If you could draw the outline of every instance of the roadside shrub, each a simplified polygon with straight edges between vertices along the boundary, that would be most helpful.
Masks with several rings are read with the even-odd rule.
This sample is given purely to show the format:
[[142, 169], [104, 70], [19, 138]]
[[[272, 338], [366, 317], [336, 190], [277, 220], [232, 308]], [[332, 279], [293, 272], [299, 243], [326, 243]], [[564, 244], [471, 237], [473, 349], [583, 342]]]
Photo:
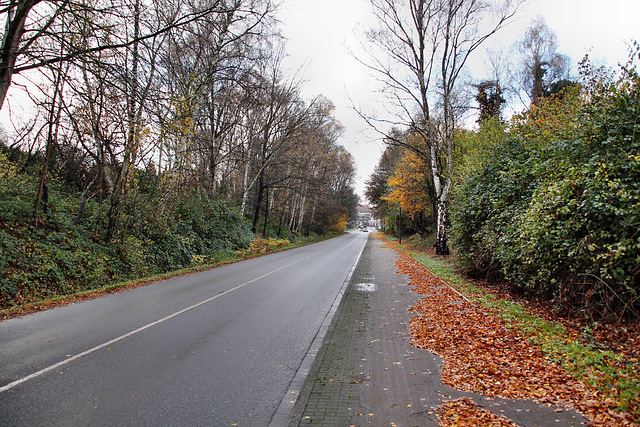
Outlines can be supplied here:
[[276, 250], [284, 248], [291, 245], [290, 241], [286, 239], [268, 238], [255, 238], [251, 243], [249, 247], [245, 249], [235, 252], [239, 255], [244, 256], [262, 254]]
[[619, 320], [624, 317], [637, 316], [640, 305], [640, 120], [640, 78], [634, 66], [623, 68], [622, 76], [617, 82], [597, 80], [580, 92], [569, 93], [561, 99], [549, 100], [522, 117], [513, 120], [504, 140], [494, 145], [483, 159], [455, 189], [453, 203], [454, 241], [469, 272], [480, 274], [498, 274], [521, 291], [553, 300], [557, 307], [595, 319]]
[[[101, 208], [95, 200], [87, 201], [84, 218], [77, 226], [71, 225], [76, 216], [80, 195], [66, 185], [53, 181], [49, 182], [49, 208], [46, 216], [42, 211], [39, 223], [35, 226], [33, 205], [38, 183], [36, 178], [20, 174], [2, 154], [0, 165], [10, 165], [0, 173], [0, 308], [107, 286], [116, 282], [134, 279], [196, 265], [209, 264], [225, 258], [235, 250], [242, 250], [250, 245], [253, 235], [237, 213], [222, 201], [190, 198], [181, 201], [159, 217], [149, 201], [149, 210], [137, 216], [129, 212], [126, 217], [127, 229], [112, 244], [104, 243], [104, 221], [100, 221], [100, 215], [105, 215], [106, 203]], [[143, 194], [138, 197], [149, 197]]]
[[218, 258], [220, 253], [242, 250], [250, 245], [253, 238], [250, 228], [237, 213], [222, 200], [194, 197], [181, 200], [178, 204], [147, 236], [149, 243], [145, 250], [146, 257], [155, 265], [159, 266], [163, 272], [185, 267], [194, 264], [202, 264]]
[[464, 184], [455, 188], [452, 211], [453, 225], [452, 230], [453, 240], [470, 275], [495, 277], [500, 274], [501, 268], [499, 253], [504, 248], [510, 247], [515, 239], [517, 230], [513, 228], [513, 220], [526, 206], [533, 192], [535, 180], [529, 164], [530, 158], [525, 147], [519, 140], [511, 138], [492, 148], [492, 160], [467, 178]]
[[60, 231], [31, 227], [17, 228], [10, 225], [9, 230], [0, 230], [0, 250], [2, 257], [0, 264], [0, 308], [23, 302], [35, 301], [44, 298], [70, 294], [107, 285], [115, 278], [122, 277], [122, 270], [118, 269], [111, 251], [106, 247], [92, 240], [90, 236], [80, 230], [70, 230]]

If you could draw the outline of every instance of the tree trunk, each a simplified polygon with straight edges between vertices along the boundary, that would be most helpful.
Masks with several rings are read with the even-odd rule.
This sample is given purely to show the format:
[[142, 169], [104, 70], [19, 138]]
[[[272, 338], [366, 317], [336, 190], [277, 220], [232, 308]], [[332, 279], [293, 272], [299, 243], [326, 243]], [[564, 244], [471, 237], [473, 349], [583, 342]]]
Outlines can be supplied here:
[[252, 146], [250, 145], [248, 150], [248, 154], [245, 162], [243, 174], [242, 185], [242, 197], [241, 208], [240, 213], [241, 217], [244, 217], [250, 189], [252, 184], [249, 184], [249, 174], [251, 162], [252, 152]]
[[4, 11], [7, 15], [7, 21], [1, 49], [0, 70], [0, 109], [1, 109], [7, 94], [13, 75], [19, 47], [20, 41], [25, 31], [25, 23], [28, 15], [32, 8], [42, 0], [18, 0], [15, 10], [11, 7], [5, 8]]
[[81, 196], [81, 202], [75, 219], [73, 220], [72, 225], [76, 226], [82, 218], [87, 199], [88, 194], [92, 186], [98, 179], [101, 173], [102, 172], [98, 172], [91, 182], [87, 186], [83, 192]]
[[132, 67], [131, 72], [127, 79], [128, 92], [127, 97], [127, 108], [128, 132], [126, 139], [122, 163], [113, 190], [110, 208], [108, 214], [108, 221], [106, 237], [106, 242], [110, 243], [114, 238], [120, 214], [121, 202], [127, 190], [127, 186], [130, 175], [130, 170], [135, 163], [137, 146], [139, 141], [138, 105], [137, 98], [138, 88], [139, 44], [138, 39], [140, 31], [140, 0], [136, 0], [134, 6], [134, 29], [132, 53]]
[[115, 192], [117, 193], [112, 194], [112, 198], [110, 206], [108, 213], [108, 217], [107, 230], [105, 240], [108, 243], [110, 243], [115, 235], [117, 225], [117, 221], [119, 216], [120, 204], [120, 196], [119, 192]]
[[264, 170], [260, 174], [257, 189], [257, 197], [254, 214], [252, 229], [252, 233], [257, 233], [258, 226], [261, 213], [261, 209], [264, 196]]
[[264, 219], [263, 232], [263, 236], [267, 236], [267, 230], [270, 211], [270, 207], [269, 192], [267, 188], [266, 190], [266, 197], [265, 210]]
[[46, 179], [48, 172], [48, 167], [50, 162], [51, 152], [53, 148], [53, 141], [57, 138], [58, 130], [58, 125], [60, 117], [61, 109], [57, 106], [56, 101], [61, 90], [62, 80], [62, 71], [60, 66], [57, 76], [49, 114], [48, 132], [44, 164], [42, 168], [38, 190], [35, 203], [35, 224], [37, 228], [39, 224], [39, 207], [42, 201], [44, 202], [43, 209], [47, 216], [48, 202], [48, 197], [46, 183]]
[[438, 202], [437, 217], [436, 244], [436, 253], [439, 255], [449, 255], [450, 251], [448, 246], [447, 225], [447, 206], [446, 201], [441, 200]]
[[48, 165], [50, 161], [51, 142], [48, 138], [46, 149], [44, 164], [42, 168], [41, 173], [38, 189], [34, 206], [35, 208], [35, 226], [38, 227], [39, 225], [39, 209], [42, 202], [43, 205], [43, 209], [46, 215], [48, 207], [48, 197], [46, 183], [46, 177], [48, 173]]
[[285, 211], [286, 210], [282, 209], [280, 214], [279, 221], [278, 229], [277, 233], [278, 237], [282, 237], [282, 227], [284, 222], [285, 216]]
[[295, 220], [297, 212], [298, 207], [297, 200], [299, 197], [297, 194], [293, 200], [292, 198], [290, 216], [289, 218], [288, 227], [290, 231], [295, 231]]
[[306, 211], [306, 195], [302, 197], [301, 205], [299, 209], [298, 216], [298, 220], [296, 225], [295, 226], [295, 230], [296, 232], [300, 230], [304, 224], [304, 218]]
[[544, 68], [544, 64], [542, 64], [540, 60], [536, 58], [533, 68], [532, 72], [534, 81], [533, 82], [532, 93], [531, 95], [533, 104], [537, 106], [540, 104], [540, 100], [544, 97], [544, 92], [543, 81], [546, 71]]

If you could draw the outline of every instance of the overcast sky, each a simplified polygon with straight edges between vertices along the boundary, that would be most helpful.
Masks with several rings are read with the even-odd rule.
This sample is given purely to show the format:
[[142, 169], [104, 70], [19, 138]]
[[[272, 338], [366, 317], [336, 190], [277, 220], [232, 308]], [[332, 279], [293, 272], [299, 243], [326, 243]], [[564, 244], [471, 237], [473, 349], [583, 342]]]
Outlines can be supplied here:
[[[336, 105], [336, 116], [346, 129], [340, 142], [354, 155], [357, 165], [356, 191], [363, 197], [364, 182], [373, 171], [384, 146], [352, 109], [350, 98], [356, 100], [365, 109], [374, 108], [381, 100], [368, 73], [347, 51], [345, 45], [354, 48], [359, 45], [353, 34], [360, 28], [367, 28], [371, 20], [369, 0], [282, 0], [279, 16], [287, 43], [288, 58], [286, 64], [293, 71], [299, 71], [304, 79], [304, 94], [310, 98], [321, 93]], [[575, 65], [589, 52], [591, 58], [606, 61], [607, 65], [614, 66], [627, 60], [627, 49], [625, 42], [632, 40], [640, 40], [640, 25], [637, 20], [640, 15], [640, 2], [633, 0], [530, 0], [520, 12], [513, 22], [494, 37], [491, 44], [509, 47], [520, 38], [534, 17], [540, 15], [545, 19], [548, 27], [556, 33], [559, 52], [567, 54]], [[476, 58], [474, 69], [469, 71], [478, 79], [488, 75], [481, 58]], [[482, 54], [486, 51], [481, 48], [477, 54]]]

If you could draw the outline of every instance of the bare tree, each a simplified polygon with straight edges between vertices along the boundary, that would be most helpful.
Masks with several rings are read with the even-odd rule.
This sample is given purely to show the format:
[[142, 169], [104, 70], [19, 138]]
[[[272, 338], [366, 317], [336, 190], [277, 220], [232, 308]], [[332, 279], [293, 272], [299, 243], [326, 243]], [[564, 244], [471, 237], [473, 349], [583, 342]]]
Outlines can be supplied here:
[[516, 45], [516, 50], [521, 62], [518, 67], [520, 71], [515, 80], [520, 84], [520, 89], [528, 95], [532, 104], [538, 105], [542, 98], [558, 91], [554, 85], [562, 84], [563, 79], [567, 83], [570, 60], [567, 56], [557, 52], [557, 38], [555, 33], [547, 26], [545, 21], [542, 17], [538, 17], [531, 24], [520, 41]]
[[[258, 62], [268, 55], [261, 46], [261, 41], [273, 37], [267, 27], [270, 22], [265, 16], [251, 11], [241, 2], [235, 2], [236, 8], [223, 15], [207, 17], [186, 27], [181, 31], [172, 32], [170, 44], [164, 60], [166, 71], [166, 85], [171, 105], [167, 110], [168, 116], [163, 119], [164, 125], [173, 122], [173, 129], [179, 131], [189, 130], [189, 154], [193, 154], [197, 159], [198, 180], [206, 190], [208, 196], [212, 196], [223, 182], [237, 168], [232, 159], [237, 143], [236, 138], [246, 110], [246, 102], [254, 79], [253, 75]], [[271, 6], [265, 2], [265, 7]]]
[[[3, 104], [14, 74], [61, 62], [67, 62], [88, 54], [131, 47], [145, 40], [154, 38], [213, 14], [225, 14], [234, 8], [240, 1], [212, 0], [199, 3], [187, 2], [160, 15], [160, 25], [149, 31], [140, 31], [134, 36], [118, 27], [118, 23], [128, 23], [135, 18], [135, 14], [130, 14], [132, 8], [127, 0], [101, 0], [89, 3], [83, 2], [44, 0], [1, 0], [0, 5], [0, 18], [6, 20], [5, 29], [0, 45], [0, 109]], [[57, 29], [61, 20], [88, 19], [85, 24], [92, 27], [91, 31], [63, 37]], [[270, 13], [273, 7], [263, 8], [259, 7], [264, 3], [271, 4], [270, 0], [242, 3], [244, 10], [252, 10], [258, 13]], [[104, 43], [94, 43], [99, 39]]]
[[456, 101], [456, 93], [462, 72], [470, 56], [488, 38], [497, 32], [515, 14], [520, 0], [506, 0], [494, 5], [478, 0], [370, 0], [379, 23], [379, 27], [366, 33], [372, 45], [378, 48], [369, 59], [363, 61], [380, 79], [385, 85], [385, 90], [398, 108], [396, 124], [401, 124], [424, 140], [425, 144], [410, 144], [411, 139], [398, 139], [388, 132], [380, 129], [380, 122], [374, 118], [366, 117], [371, 125], [382, 133], [386, 140], [414, 151], [428, 162], [433, 178], [436, 212], [436, 249], [438, 254], [448, 254], [447, 229], [447, 200], [451, 184], [452, 154], [454, 131], [461, 106]]
[[305, 105], [299, 94], [300, 87], [299, 82], [294, 79], [285, 78], [280, 67], [281, 63], [281, 56], [277, 55], [267, 66], [262, 73], [262, 84], [256, 88], [255, 94], [254, 123], [257, 127], [254, 136], [256, 142], [255, 173], [252, 183], [255, 183], [256, 197], [253, 225], [253, 231], [256, 232], [261, 213], [264, 195], [269, 186], [267, 170], [282, 153], [292, 148], [292, 144], [301, 142], [298, 137], [306, 124], [307, 114], [313, 104]]
[[[253, 212], [255, 232], [260, 225], [264, 233], [272, 222], [299, 232], [316, 231], [337, 223], [336, 214], [347, 215], [341, 206], [355, 201], [352, 185], [354, 169], [351, 157], [335, 143], [342, 129], [333, 117], [333, 105], [326, 99], [302, 100], [299, 79], [286, 75], [281, 68], [282, 53], [272, 27], [273, 3], [269, 0], [160, 0], [151, 3], [140, 0], [98, 0], [89, 4], [59, 3], [42, 0], [32, 5], [17, 47], [12, 74], [36, 69], [48, 83], [29, 93], [42, 99], [37, 135], [29, 135], [35, 150], [51, 152], [56, 168], [42, 171], [43, 183], [47, 173], [62, 175], [79, 190], [79, 206], [73, 223], [81, 222], [86, 202], [95, 196], [103, 208], [90, 211], [105, 232], [105, 241], [122, 240], [137, 229], [135, 222], [162, 219], [163, 212], [187, 197], [225, 198]], [[19, 4], [9, 3], [5, 11], [11, 21]], [[140, 206], [157, 206], [157, 210], [139, 214]], [[44, 199], [44, 186], [38, 197]]]

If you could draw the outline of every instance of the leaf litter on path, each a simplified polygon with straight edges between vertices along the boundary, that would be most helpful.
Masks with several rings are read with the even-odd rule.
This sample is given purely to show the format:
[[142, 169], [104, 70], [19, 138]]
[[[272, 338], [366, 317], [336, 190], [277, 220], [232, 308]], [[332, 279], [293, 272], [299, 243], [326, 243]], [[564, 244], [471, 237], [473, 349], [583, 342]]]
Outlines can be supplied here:
[[[574, 378], [559, 365], [547, 359], [540, 350], [529, 342], [519, 329], [507, 326], [502, 319], [472, 303], [400, 249], [394, 248], [399, 252], [398, 271], [410, 277], [409, 286], [413, 286], [424, 298], [410, 309], [417, 315], [409, 322], [411, 341], [414, 346], [434, 353], [444, 358], [441, 375], [443, 383], [460, 390], [482, 394], [487, 396], [514, 399], [533, 399], [541, 403], [561, 407], [574, 408], [590, 420], [590, 425], [607, 426], [628, 426], [637, 425], [630, 420], [629, 415], [618, 412], [613, 400], [599, 396], [599, 392]], [[446, 403], [438, 409], [440, 425], [477, 425], [473, 419], [481, 420], [491, 416], [478, 406], [465, 400]], [[492, 422], [485, 423], [478, 421], [481, 425], [508, 425], [504, 419], [497, 419]]]
[[439, 424], [444, 427], [471, 426], [500, 427], [516, 427], [516, 424], [509, 420], [503, 415], [499, 416], [485, 409], [483, 409], [471, 399], [467, 398], [461, 398], [444, 403], [437, 410], [437, 420]]

